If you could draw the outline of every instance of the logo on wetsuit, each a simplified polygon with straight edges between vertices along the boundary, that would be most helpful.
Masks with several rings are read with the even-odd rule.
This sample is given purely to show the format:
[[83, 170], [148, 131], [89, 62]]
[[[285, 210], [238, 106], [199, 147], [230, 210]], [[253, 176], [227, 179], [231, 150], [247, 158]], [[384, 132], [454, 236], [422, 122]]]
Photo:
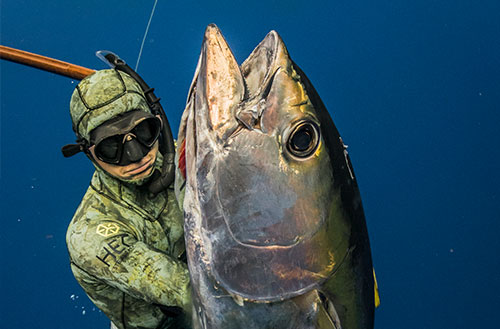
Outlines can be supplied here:
[[107, 223], [105, 224], [100, 224], [97, 226], [96, 233], [104, 237], [108, 237], [110, 236], [118, 233], [120, 228], [117, 224], [113, 223]]

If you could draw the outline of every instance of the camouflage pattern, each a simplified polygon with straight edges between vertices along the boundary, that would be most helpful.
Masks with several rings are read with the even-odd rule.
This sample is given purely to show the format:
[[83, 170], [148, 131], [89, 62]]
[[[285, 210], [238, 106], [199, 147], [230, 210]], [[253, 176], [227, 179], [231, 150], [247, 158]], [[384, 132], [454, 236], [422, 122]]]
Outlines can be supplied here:
[[150, 112], [148, 105], [140, 87], [136, 81], [128, 75], [114, 69], [103, 70], [98, 71], [82, 80], [75, 89], [72, 95], [70, 103], [70, 112], [73, 124], [73, 129], [78, 137], [82, 138], [88, 141], [90, 132], [98, 126], [119, 114], [134, 110], [142, 110], [146, 112]]
[[[96, 169], [89, 187], [68, 228], [66, 238], [72, 270], [76, 279], [96, 306], [102, 310], [118, 328], [136, 329], [178, 327], [173, 323], [179, 318], [167, 317], [162, 310], [166, 306], [180, 307], [190, 313], [191, 308], [189, 276], [186, 263], [179, 258], [185, 251], [183, 232], [183, 215], [178, 206], [173, 190], [166, 190], [155, 196], [151, 195], [141, 185], [143, 181], [123, 181], [111, 176], [94, 163]], [[89, 135], [92, 130], [119, 114], [138, 109], [150, 113], [149, 108], [139, 85], [129, 75], [112, 69], [97, 72], [80, 81], [71, 98], [70, 111], [74, 130], [78, 137], [89, 141]], [[158, 170], [162, 163], [162, 155], [158, 154], [155, 165]]]
[[156, 304], [181, 307], [186, 310], [190, 309], [189, 275], [186, 264], [178, 259], [184, 252], [182, 213], [178, 207], [173, 191], [169, 190], [152, 197], [143, 191], [139, 186], [122, 182], [108, 175], [101, 170], [97, 170], [86, 193], [69, 226], [66, 239], [71, 261], [71, 267], [75, 277], [94, 304], [104, 312], [118, 328], [157, 328], [160, 323], [165, 320], [165, 315]]

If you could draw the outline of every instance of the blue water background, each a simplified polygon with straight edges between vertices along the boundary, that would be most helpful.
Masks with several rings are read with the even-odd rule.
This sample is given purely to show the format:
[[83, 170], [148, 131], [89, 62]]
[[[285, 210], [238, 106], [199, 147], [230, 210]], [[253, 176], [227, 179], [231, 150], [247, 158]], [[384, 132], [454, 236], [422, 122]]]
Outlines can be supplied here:
[[[382, 301], [376, 313], [376, 329], [449, 328], [497, 328], [500, 305], [500, 197], [499, 193], [500, 65], [500, 4], [499, 0], [337, 1], [187, 1], [159, 1], [138, 71], [161, 96], [175, 134], [197, 61], [205, 25], [214, 22], [220, 27], [240, 63], [272, 28], [281, 34], [292, 56], [316, 87], [348, 146], [361, 190]], [[109, 327], [107, 319], [90, 302], [71, 275], [65, 241], [65, 230], [87, 187], [94, 168], [82, 154], [66, 160], [61, 156], [60, 146], [74, 141], [68, 110], [69, 99], [77, 81], [2, 60], [0, 64], [0, 143], [1, 231], [0, 328], [69, 328], [96, 329]], [[154, 1], [66, 1], [4, 0], [0, 2], [1, 44], [98, 69], [106, 68], [93, 54], [98, 49], [113, 50], [134, 66]]]

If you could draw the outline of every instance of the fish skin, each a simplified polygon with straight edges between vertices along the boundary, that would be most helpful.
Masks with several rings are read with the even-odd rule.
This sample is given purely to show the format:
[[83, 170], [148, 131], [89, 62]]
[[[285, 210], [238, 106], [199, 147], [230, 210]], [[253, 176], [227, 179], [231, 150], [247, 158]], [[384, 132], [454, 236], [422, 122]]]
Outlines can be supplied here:
[[[180, 127], [178, 142], [185, 147], [185, 189], [182, 199], [185, 216], [185, 235], [189, 270], [192, 279], [195, 328], [322, 328], [373, 329], [374, 307], [374, 290], [370, 246], [359, 191], [346, 149], [329, 114], [310, 81], [291, 59], [281, 37], [272, 30], [240, 67], [218, 28], [212, 24], [207, 27], [199, 60]], [[317, 139], [312, 153], [303, 159], [292, 154], [287, 144], [301, 123], [306, 125]], [[181, 183], [184, 179], [178, 172], [177, 179]]]

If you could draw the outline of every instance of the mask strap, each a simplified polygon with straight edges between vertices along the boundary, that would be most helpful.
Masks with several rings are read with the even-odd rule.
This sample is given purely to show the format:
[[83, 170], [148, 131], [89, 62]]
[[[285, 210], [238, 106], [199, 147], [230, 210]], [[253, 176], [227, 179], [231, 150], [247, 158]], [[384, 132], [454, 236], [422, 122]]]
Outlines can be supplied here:
[[62, 151], [63, 156], [67, 158], [75, 155], [78, 153], [83, 152], [87, 153], [88, 152], [88, 148], [89, 146], [87, 141], [83, 139], [79, 138], [76, 142], [78, 143], [74, 144], [68, 144], [62, 147], [61, 151]]

